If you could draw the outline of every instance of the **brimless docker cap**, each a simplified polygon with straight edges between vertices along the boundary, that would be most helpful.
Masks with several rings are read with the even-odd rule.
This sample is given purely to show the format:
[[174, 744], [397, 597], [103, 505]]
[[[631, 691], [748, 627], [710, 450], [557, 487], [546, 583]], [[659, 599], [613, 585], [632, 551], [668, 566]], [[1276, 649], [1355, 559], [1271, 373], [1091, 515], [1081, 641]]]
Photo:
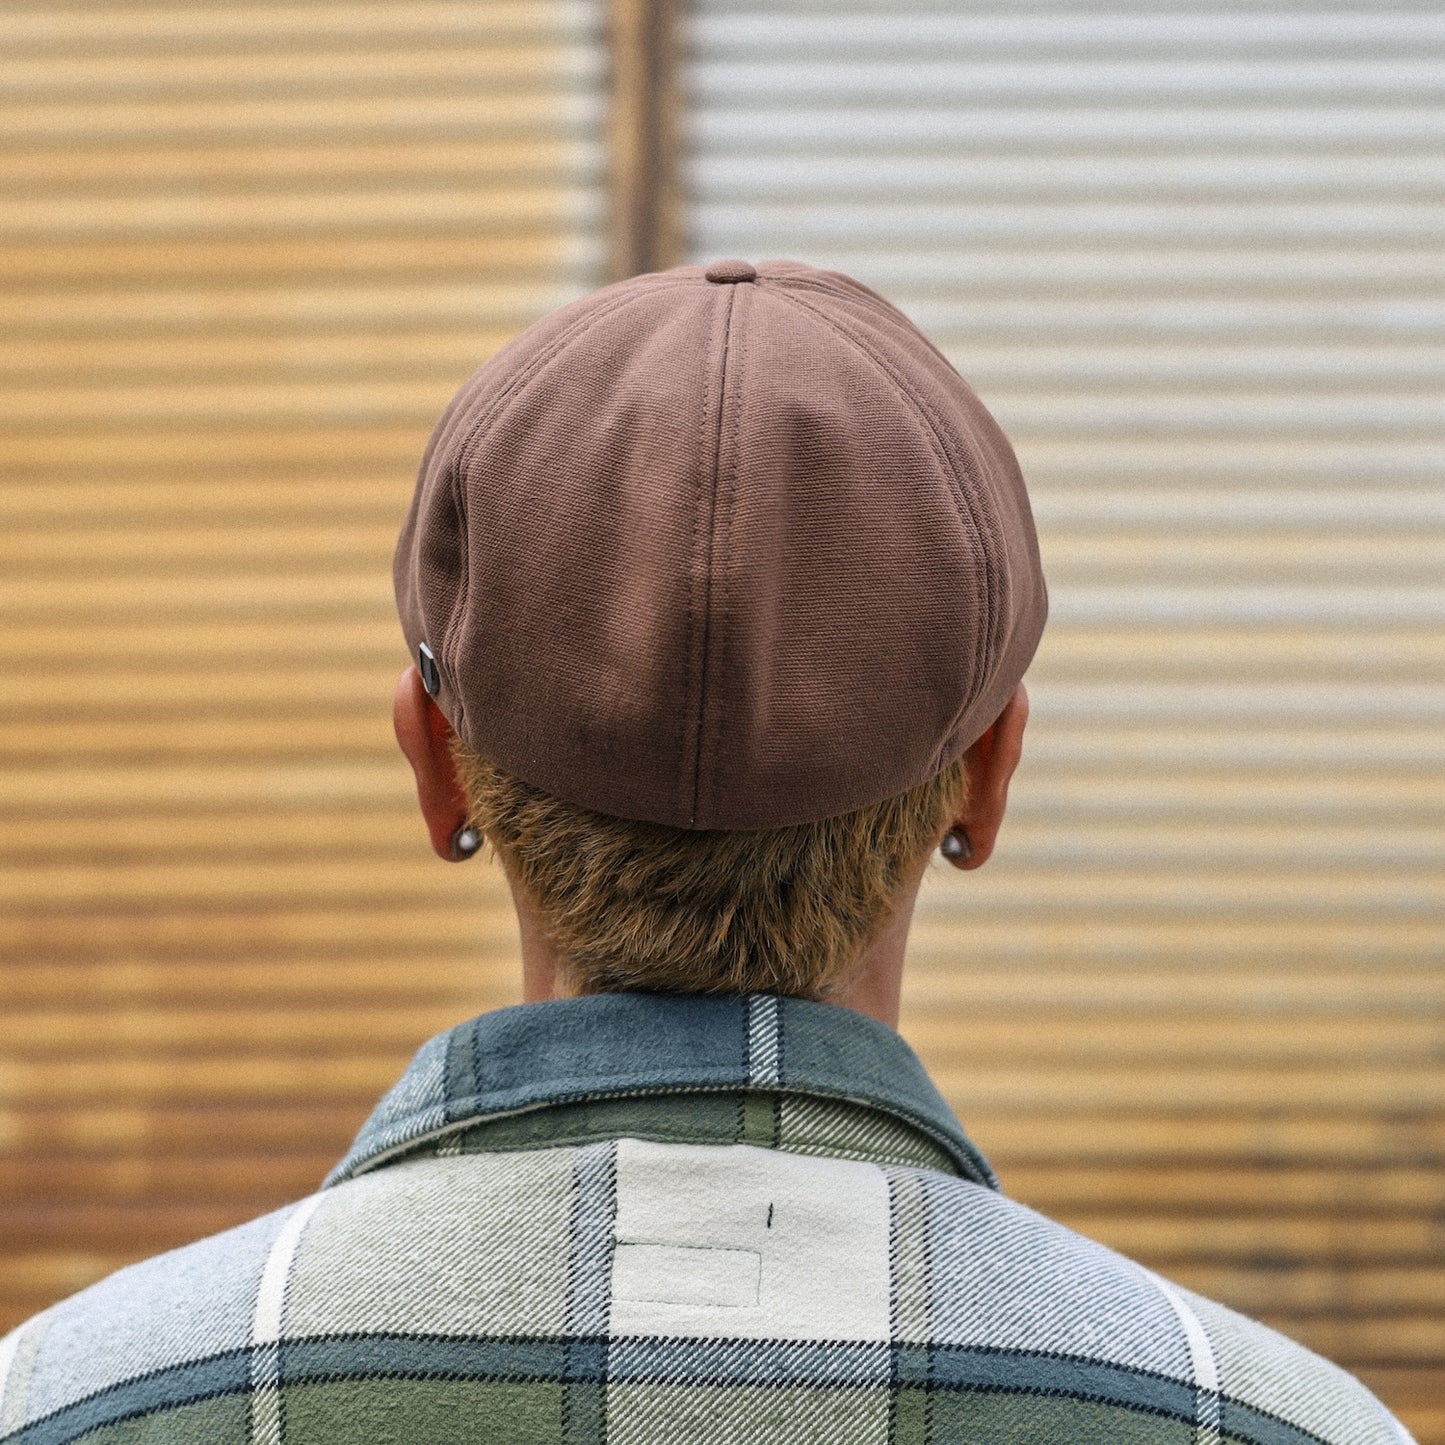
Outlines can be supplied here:
[[722, 262], [633, 277], [551, 313], [499, 352], [462, 387], [432, 434], [393, 568], [404, 634], [426, 684], [463, 740], [498, 766], [567, 801], [602, 813], [692, 828], [758, 830], [852, 811], [924, 782], [991, 726], [1027, 669], [1042, 631], [1047, 605], [1031, 512], [1014, 453], [999, 427], [947, 361], [898, 310], [852, 278], [792, 262]]

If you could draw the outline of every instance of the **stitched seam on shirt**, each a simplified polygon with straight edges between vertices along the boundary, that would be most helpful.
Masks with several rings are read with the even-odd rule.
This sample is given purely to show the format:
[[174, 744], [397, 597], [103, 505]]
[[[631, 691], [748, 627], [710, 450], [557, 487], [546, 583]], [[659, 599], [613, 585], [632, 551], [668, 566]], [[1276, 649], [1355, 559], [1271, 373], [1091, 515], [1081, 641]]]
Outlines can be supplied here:
[[744, 1137], [736, 1137], [730, 1133], [717, 1137], [706, 1136], [694, 1131], [688, 1132], [649, 1127], [630, 1129], [626, 1134], [580, 1132], [561, 1134], [545, 1140], [521, 1141], [493, 1147], [462, 1149], [457, 1156], [443, 1156], [430, 1152], [420, 1152], [404, 1162], [443, 1157], [474, 1157], [541, 1152], [549, 1149], [574, 1147], [625, 1138], [672, 1144], [697, 1145], [709, 1147], [770, 1147], [781, 1153], [811, 1158], [829, 1158], [861, 1163], [920, 1170], [973, 1184], [962, 1176], [920, 1161], [915, 1157], [899, 1153], [870, 1152], [796, 1141], [767, 1146], [752, 1143]]
[[[926, 1170], [989, 1187], [959, 1170], [953, 1151], [912, 1120], [865, 1100], [802, 1091], [752, 1088], [721, 1089], [707, 1085], [692, 1088], [670, 1088], [556, 1098], [502, 1113], [460, 1118], [363, 1162], [345, 1178], [354, 1178], [412, 1157], [432, 1157], [431, 1148], [448, 1135], [483, 1129], [491, 1122], [543, 1112], [558, 1105], [600, 1103], [637, 1099], [737, 1094], [739, 1099], [738, 1143], [746, 1142], [746, 1096], [772, 1096], [779, 1111], [784, 1098], [796, 1098], [828, 1104], [847, 1104], [877, 1114], [883, 1122], [917, 1133], [921, 1139], [938, 1150], [953, 1172], [906, 1153], [891, 1154], [818, 1140], [781, 1142], [781, 1113], [775, 1114], [775, 1146], [783, 1152], [885, 1163]], [[625, 1137], [599, 1127], [599, 1133], [560, 1133], [543, 1140], [525, 1141], [492, 1149], [468, 1151], [476, 1153], [510, 1153]], [[711, 1138], [698, 1139], [697, 1131], [680, 1129], [668, 1142], [717, 1142]]]
[[[479, 1126], [491, 1120], [507, 1119], [565, 1104], [682, 1095], [733, 1093], [733, 1089], [715, 1084], [671, 1085], [628, 1090], [563, 1094], [515, 1108], [488, 1114], [464, 1115], [357, 1161], [346, 1173], [330, 1179], [325, 1187], [332, 1187], [399, 1161], [421, 1146], [428, 1145], [455, 1129]], [[793, 1097], [851, 1104], [903, 1122], [937, 1146], [954, 1167], [956, 1176], [990, 1189], [997, 1189], [989, 1171], [981, 1167], [976, 1155], [935, 1129], [924, 1119], [902, 1109], [857, 1096], [813, 1091], [793, 1088], [782, 1091]]]

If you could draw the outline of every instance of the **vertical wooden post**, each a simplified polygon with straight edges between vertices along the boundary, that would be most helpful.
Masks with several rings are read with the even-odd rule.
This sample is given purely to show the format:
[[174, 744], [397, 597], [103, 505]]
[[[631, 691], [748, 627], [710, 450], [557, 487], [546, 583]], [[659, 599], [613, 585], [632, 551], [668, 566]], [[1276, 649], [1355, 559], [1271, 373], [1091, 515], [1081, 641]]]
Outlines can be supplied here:
[[679, 125], [677, 86], [679, 33], [678, 18], [679, 0], [609, 0], [609, 45], [611, 65], [608, 271], [611, 281], [666, 267], [680, 260], [682, 242], [677, 188]]

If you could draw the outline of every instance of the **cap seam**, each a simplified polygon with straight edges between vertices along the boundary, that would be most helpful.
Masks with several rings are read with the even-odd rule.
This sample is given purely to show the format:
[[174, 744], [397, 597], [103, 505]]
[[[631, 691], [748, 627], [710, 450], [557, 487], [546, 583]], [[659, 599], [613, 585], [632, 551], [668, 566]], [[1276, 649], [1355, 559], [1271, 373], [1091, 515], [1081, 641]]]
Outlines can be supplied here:
[[[772, 276], [773, 282], [786, 290], [806, 291], [835, 301], [852, 304], [871, 313], [875, 313], [906, 326], [928, 346], [929, 350], [951, 370], [956, 370], [932, 340], [911, 322], [909, 318], [891, 301], [853, 277], [847, 276], [842, 279], [854, 282], [857, 289], [845, 288], [827, 284], [817, 279], [815, 275], [802, 273], [785, 273]], [[822, 275], [843, 275], [836, 272], [821, 272]]]
[[[854, 305], [863, 310], [887, 318], [908, 328], [913, 337], [923, 343], [937, 360], [953, 373], [963, 379], [951, 362], [930, 336], [917, 327], [899, 307], [887, 298], [853, 277], [846, 275], [845, 280], [854, 282], [858, 289], [842, 288], [819, 281], [814, 275], [800, 273], [780, 275], [772, 279], [789, 289], [806, 291], [840, 302]], [[821, 275], [843, 275], [836, 272], [822, 272]]]
[[[895, 391], [924, 424], [937, 460], [955, 483], [948, 490], [961, 519], [966, 518], [983, 544], [985, 566], [1000, 577], [1001, 591], [1008, 590], [1009, 580], [1002, 539], [991, 517], [971, 503], [966, 490], [956, 484], [958, 470], [966, 471], [977, 484], [982, 481], [975, 467], [969, 465], [966, 454], [960, 453], [955, 461], [932, 409], [905, 385], [890, 362], [866, 342], [848, 332], [812, 303], [779, 288], [779, 297], [810, 314], [846, 344], [864, 356], [891, 383]], [[1007, 599], [1002, 597], [996, 607], [989, 586], [980, 589], [985, 611], [985, 623], [975, 639], [974, 664], [978, 692], [982, 693], [987, 673], [987, 660], [997, 638], [1000, 619], [1008, 614]], [[950, 730], [960, 714], [955, 714]]]
[[[578, 318], [492, 396], [464, 432], [454, 450], [449, 472], [449, 488], [458, 525], [459, 587], [452, 617], [439, 644], [437, 659], [454, 675], [456, 639], [469, 612], [472, 577], [470, 566], [470, 533], [467, 524], [468, 508], [461, 483], [464, 470], [473, 457], [483, 430], [496, 420], [503, 407], [537, 376], [567, 345], [648, 292], [641, 289], [617, 297], [611, 305]], [[465, 737], [467, 707], [459, 689], [449, 688], [457, 715], [452, 720], [458, 733]]]
[[707, 710], [709, 659], [713, 631], [712, 619], [723, 440], [727, 417], [727, 404], [736, 286], [728, 286], [726, 290], [722, 353], [719, 361], [717, 415], [714, 431], [708, 495], [705, 548], [700, 548], [695, 538], [695, 550], [703, 551], [704, 563], [697, 671], [696, 719], [690, 805], [688, 809], [689, 823], [695, 827], [698, 815]]
[[[952, 463], [944, 437], [945, 428], [940, 427], [931, 408], [909, 388], [905, 386], [897, 371], [889, 361], [864, 341], [841, 328], [836, 321], [809, 301], [797, 296], [789, 295], [786, 289], [781, 289], [780, 297], [809, 312], [845, 342], [864, 354], [892, 382], [899, 394], [925, 421], [943, 462], [952, 469]], [[885, 316], [907, 323], [907, 318], [885, 303], [877, 309]], [[814, 285], [797, 287], [830, 297], [836, 294], [826, 288]], [[963, 453], [958, 456], [958, 463], [978, 480], [976, 470], [968, 464], [967, 454]], [[930, 341], [929, 347], [957, 378], [958, 373]], [[973, 516], [973, 510], [970, 506], [968, 515]]]
[[[723, 415], [719, 429], [719, 450], [716, 462], [718, 482], [713, 521], [713, 561], [709, 571], [713, 595], [709, 610], [708, 649], [713, 650], [718, 629], [711, 620], [714, 614], [727, 615], [733, 572], [727, 563], [731, 555], [731, 528], [736, 514], [742, 413], [746, 397], [743, 380], [747, 349], [747, 311], [752, 303], [745, 289], [734, 285], [729, 315], [728, 348], [722, 386]], [[710, 706], [705, 684], [700, 699], [699, 751], [694, 819], [702, 815], [703, 758], [710, 759], [709, 780], [715, 783], [719, 750], [715, 745], [721, 733], [722, 698]], [[705, 653], [704, 685], [712, 671]], [[733, 403], [728, 406], [730, 389]], [[724, 458], [726, 466], [724, 489]]]

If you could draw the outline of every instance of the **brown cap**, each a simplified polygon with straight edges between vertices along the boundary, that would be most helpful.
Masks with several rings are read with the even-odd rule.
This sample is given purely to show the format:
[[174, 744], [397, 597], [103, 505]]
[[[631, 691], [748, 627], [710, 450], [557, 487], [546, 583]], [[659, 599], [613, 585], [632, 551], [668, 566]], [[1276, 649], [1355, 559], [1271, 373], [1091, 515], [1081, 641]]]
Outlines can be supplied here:
[[794, 262], [727, 261], [635, 277], [560, 308], [515, 339], [462, 386], [433, 433], [394, 559], [398, 608], [414, 660], [428, 648], [427, 683], [463, 740], [502, 768], [573, 803], [609, 814], [695, 828], [769, 828], [851, 811], [921, 783], [965, 750], [997, 717], [1034, 655], [1047, 606], [1030, 507], [1013, 452], [997, 424], [947, 361], [898, 310], [854, 279]]

